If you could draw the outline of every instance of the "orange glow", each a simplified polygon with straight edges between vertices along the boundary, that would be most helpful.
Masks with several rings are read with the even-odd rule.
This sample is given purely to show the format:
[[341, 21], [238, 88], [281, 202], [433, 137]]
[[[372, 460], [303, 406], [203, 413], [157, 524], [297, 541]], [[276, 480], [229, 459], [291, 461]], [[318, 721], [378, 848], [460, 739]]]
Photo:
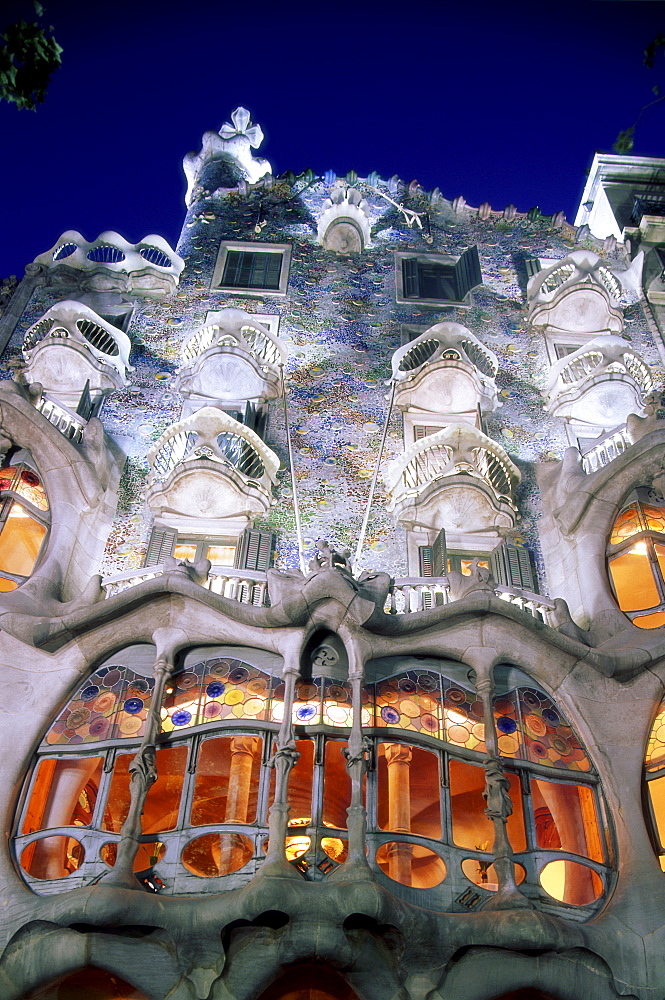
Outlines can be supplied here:
[[[156, 754], [157, 779], [148, 791], [142, 821], [143, 833], [147, 834], [160, 832], [173, 829], [177, 823], [181, 792], [185, 776], [188, 752], [187, 746], [159, 748]], [[135, 755], [134, 753], [117, 755], [103, 821], [103, 829], [113, 832], [119, 832], [128, 814], [130, 799], [130, 783], [129, 766]]]
[[409, 832], [437, 839], [441, 838], [440, 785], [438, 756], [432, 752], [416, 747], [393, 743], [381, 743], [378, 749], [378, 821], [380, 829], [398, 832]]
[[446, 867], [442, 858], [433, 851], [419, 844], [400, 842], [390, 842], [380, 846], [376, 854], [376, 862], [383, 872], [395, 881], [417, 888], [431, 888], [441, 883], [446, 877]]
[[[453, 833], [454, 843], [463, 848], [490, 850], [494, 840], [493, 823], [483, 814], [486, 804], [483, 794], [485, 787], [485, 774], [483, 768], [460, 761], [451, 760], [450, 765], [450, 787]], [[519, 852], [526, 849], [526, 838], [519, 777], [515, 773], [505, 772], [510, 783], [509, 790], [513, 811], [506, 824], [506, 829], [513, 851]]]
[[191, 873], [200, 877], [217, 877], [233, 873], [246, 865], [253, 856], [254, 850], [252, 841], [246, 835], [230, 832], [205, 834], [190, 841], [183, 850], [181, 857], [184, 867]]
[[94, 967], [89, 967], [77, 971], [50, 983], [29, 994], [24, 1000], [86, 1000], [147, 1000], [145, 994], [131, 986], [128, 982], [116, 975]]
[[262, 741], [259, 737], [243, 736], [227, 736], [204, 740], [199, 755], [191, 814], [192, 825], [204, 825], [224, 823], [250, 823], [256, 819]]
[[0, 535], [0, 567], [3, 571], [23, 576], [29, 576], [33, 570], [41, 549], [47, 531], [46, 527], [42, 525], [29, 516], [19, 504], [15, 503], [11, 506], [10, 512]]
[[609, 568], [619, 607], [624, 611], [644, 610], [659, 605], [660, 598], [645, 545], [642, 541], [609, 561]]

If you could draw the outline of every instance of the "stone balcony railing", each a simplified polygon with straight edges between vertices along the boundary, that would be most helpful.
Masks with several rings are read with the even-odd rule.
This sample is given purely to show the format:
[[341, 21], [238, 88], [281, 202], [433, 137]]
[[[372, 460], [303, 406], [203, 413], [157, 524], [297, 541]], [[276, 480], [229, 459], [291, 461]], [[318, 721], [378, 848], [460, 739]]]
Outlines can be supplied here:
[[586, 451], [582, 457], [583, 470], [588, 474], [592, 473], [607, 465], [624, 452], [631, 444], [626, 427], [622, 426], [603, 436], [590, 450]]
[[81, 442], [84, 430], [87, 423], [82, 417], [57, 403], [40, 395], [35, 402], [35, 408], [55, 427], [62, 433], [64, 437], [76, 444]]
[[[424, 611], [451, 603], [448, 579], [444, 577], [431, 578], [408, 577], [394, 579], [383, 610], [389, 614], [409, 614]], [[266, 573], [225, 567], [213, 567], [207, 580], [202, 586], [214, 593], [242, 603], [266, 607], [269, 603]], [[554, 608], [554, 603], [547, 598], [525, 591], [495, 585], [494, 590], [496, 596], [526, 611], [536, 619], [548, 623], [550, 613]], [[164, 569], [163, 564], [129, 571], [105, 578], [101, 583], [108, 598], [139, 584], [161, 576]]]
[[512, 507], [514, 488], [520, 480], [519, 470], [514, 466], [505, 450], [497, 443], [472, 426], [465, 424], [453, 424], [412, 444], [389, 467], [387, 478], [390, 495], [390, 509], [394, 510], [415, 497], [438, 480], [463, 475], [480, 480], [490, 487], [496, 499]]

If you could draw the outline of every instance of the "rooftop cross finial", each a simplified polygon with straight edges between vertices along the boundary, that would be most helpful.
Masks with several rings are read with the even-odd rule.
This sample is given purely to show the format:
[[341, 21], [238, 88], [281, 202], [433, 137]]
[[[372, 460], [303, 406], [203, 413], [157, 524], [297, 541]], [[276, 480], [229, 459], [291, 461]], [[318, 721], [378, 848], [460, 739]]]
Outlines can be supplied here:
[[264, 137], [261, 127], [258, 125], [250, 125], [251, 116], [249, 111], [242, 107], [238, 107], [231, 115], [232, 125], [228, 123], [223, 124], [219, 131], [220, 136], [226, 140], [241, 136], [245, 137], [253, 148], [258, 148], [262, 142]]

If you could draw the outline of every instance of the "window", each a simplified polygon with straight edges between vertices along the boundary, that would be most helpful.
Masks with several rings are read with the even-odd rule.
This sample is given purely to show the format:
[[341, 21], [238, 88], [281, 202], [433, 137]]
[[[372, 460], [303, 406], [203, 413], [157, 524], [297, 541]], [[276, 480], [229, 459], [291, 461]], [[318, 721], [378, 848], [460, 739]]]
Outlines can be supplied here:
[[238, 536], [213, 538], [196, 536], [178, 532], [177, 528], [155, 525], [149, 541], [145, 562], [146, 567], [161, 565], [165, 558], [172, 556], [180, 560], [188, 560], [193, 563], [203, 559], [209, 559], [213, 567], [226, 567], [263, 572], [272, 565], [272, 552], [274, 545], [274, 533], [247, 529]]
[[221, 244], [211, 286], [251, 294], [286, 295], [291, 247], [287, 244], [247, 243], [226, 241]]
[[50, 521], [48, 500], [40, 479], [36, 472], [23, 463], [17, 463], [0, 467], [0, 592], [14, 590], [31, 575], [37, 563], [47, 536]]
[[478, 255], [477, 247], [473, 246], [458, 258], [430, 254], [422, 255], [396, 254], [396, 284], [397, 302], [404, 303], [417, 301], [434, 305], [447, 304], [467, 305], [467, 296], [471, 289], [482, 283], [482, 277]]
[[609, 576], [619, 608], [640, 628], [656, 628], [665, 624], [665, 502], [660, 494], [652, 489], [638, 488], [625, 502], [614, 523], [607, 552]]
[[[164, 894], [195, 893], [238, 887], [254, 875], [267, 850], [269, 808], [274, 798], [275, 770], [267, 765], [284, 709], [284, 687], [278, 658], [259, 651], [212, 647], [189, 654], [168, 687], [161, 708], [161, 734], [156, 745], [158, 777], [147, 793], [136, 872], [162, 882]], [[447, 661], [439, 667], [402, 668], [365, 685], [360, 716], [371, 747], [363, 794], [367, 809], [369, 861], [378, 873], [411, 891], [437, 890], [427, 897], [428, 908], [446, 909], [461, 897], [483, 902], [498, 886], [491, 850], [495, 830], [485, 812], [486, 718], [465, 669]], [[85, 680], [51, 726], [40, 746], [18, 820], [14, 847], [25, 878], [36, 891], [86, 884], [113, 866], [130, 802], [130, 764], [143, 736], [154, 685], [151, 678], [138, 673], [138, 656], [119, 654]], [[506, 824], [520, 880], [532, 900], [586, 907], [601, 897], [610, 872], [601, 825], [597, 778], [585, 751], [559, 707], [522, 672], [511, 666], [495, 669], [494, 725], [513, 810]], [[317, 880], [343, 862], [348, 852], [347, 812], [352, 798], [345, 753], [353, 714], [349, 681], [320, 676], [297, 682], [293, 712], [298, 758], [288, 780], [289, 819], [285, 849], [288, 859]]]

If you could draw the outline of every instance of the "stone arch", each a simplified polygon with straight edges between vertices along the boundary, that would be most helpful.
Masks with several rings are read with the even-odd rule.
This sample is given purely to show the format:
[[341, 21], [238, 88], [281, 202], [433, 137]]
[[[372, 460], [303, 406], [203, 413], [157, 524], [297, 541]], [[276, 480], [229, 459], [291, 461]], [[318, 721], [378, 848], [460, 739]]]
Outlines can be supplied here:
[[288, 968], [261, 993], [257, 1000], [359, 1000], [358, 995], [343, 976], [334, 969], [313, 963], [306, 963]]

